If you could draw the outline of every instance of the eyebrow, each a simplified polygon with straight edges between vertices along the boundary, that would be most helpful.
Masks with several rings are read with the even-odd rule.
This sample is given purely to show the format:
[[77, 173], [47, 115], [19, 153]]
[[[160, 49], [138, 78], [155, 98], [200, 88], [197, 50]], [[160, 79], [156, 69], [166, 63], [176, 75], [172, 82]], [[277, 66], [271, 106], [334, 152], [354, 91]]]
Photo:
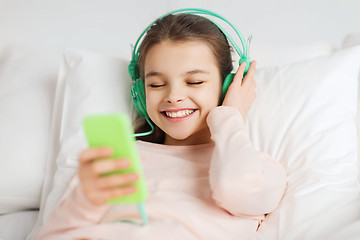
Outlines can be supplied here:
[[[203, 70], [199, 69], [195, 69], [190, 71], [189, 71], [183, 74], [183, 76], [191, 75], [201, 73], [206, 74], [210, 74], [210, 72]], [[148, 78], [154, 76], [163, 76], [165, 75], [159, 72], [153, 71], [151, 71], [145, 75], [145, 78]]]
[[201, 73], [206, 74], [210, 74], [210, 72], [203, 70], [199, 69], [195, 69], [190, 71], [189, 71], [184, 74], [185, 75], [189, 75]]

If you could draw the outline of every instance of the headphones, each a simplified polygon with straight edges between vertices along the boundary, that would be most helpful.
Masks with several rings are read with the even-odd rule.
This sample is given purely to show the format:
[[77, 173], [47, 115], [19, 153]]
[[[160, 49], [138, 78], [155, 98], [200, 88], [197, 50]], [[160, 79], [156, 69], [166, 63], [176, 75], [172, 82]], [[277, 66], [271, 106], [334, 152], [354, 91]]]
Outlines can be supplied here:
[[[150, 120], [146, 109], [146, 105], [145, 90], [144, 81], [140, 77], [139, 69], [137, 64], [139, 55], [139, 51], [138, 46], [140, 45], [140, 41], [144, 36], [149, 29], [153, 26], [157, 19], [156, 19], [143, 31], [137, 40], [132, 53], [132, 59], [128, 67], [128, 72], [132, 79], [131, 90], [132, 99], [135, 107], [140, 116], [144, 117], [151, 127], [151, 131], [144, 133], [139, 133], [134, 136], [145, 136], [150, 134], [155, 130]], [[240, 56], [239, 65], [243, 62], [247, 63], [246, 64], [244, 75], [246, 74], [250, 66], [250, 58], [248, 55], [248, 47], [246, 42], [244, 38], [235, 26], [228, 21], [228, 20], [216, 13], [208, 10], [196, 8], [183, 8], [185, 9], [180, 9], [169, 12], [159, 17], [158, 19], [161, 19], [166, 16], [172, 14], [180, 13], [184, 13], [198, 15], [205, 15], [215, 17], [222, 20], [232, 27], [235, 32], [239, 38], [241, 42], [243, 51], [241, 51], [239, 47], [228, 33], [219, 25], [215, 22], [206, 17], [205, 17], [216, 25], [223, 33], [239, 55]], [[224, 98], [229, 87], [235, 75], [234, 73], [229, 73], [224, 80], [222, 88], [222, 99]]]

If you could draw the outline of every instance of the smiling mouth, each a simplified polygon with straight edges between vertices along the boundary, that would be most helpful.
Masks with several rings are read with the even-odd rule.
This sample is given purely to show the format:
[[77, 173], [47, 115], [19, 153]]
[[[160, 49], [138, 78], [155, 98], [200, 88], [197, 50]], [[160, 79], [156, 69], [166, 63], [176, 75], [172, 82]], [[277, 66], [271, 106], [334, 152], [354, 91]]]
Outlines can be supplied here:
[[197, 110], [195, 109], [185, 109], [187, 110], [171, 111], [162, 111], [161, 113], [167, 117], [172, 118], [183, 118], [189, 116], [195, 112]]

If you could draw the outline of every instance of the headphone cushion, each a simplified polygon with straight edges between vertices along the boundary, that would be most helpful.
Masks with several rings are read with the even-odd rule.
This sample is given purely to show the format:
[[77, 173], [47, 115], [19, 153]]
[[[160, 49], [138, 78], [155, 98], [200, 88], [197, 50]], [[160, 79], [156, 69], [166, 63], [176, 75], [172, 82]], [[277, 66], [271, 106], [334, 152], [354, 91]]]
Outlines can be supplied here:
[[146, 105], [145, 90], [144, 83], [141, 79], [137, 79], [133, 84], [132, 90], [136, 98], [133, 97], [133, 100], [135, 107], [140, 115], [143, 117], [148, 117], [148, 114], [146, 109]]
[[233, 80], [235, 75], [234, 73], [229, 73], [231, 74], [228, 74], [224, 80], [222, 88], [222, 102], [224, 99], [226, 94], [229, 87]]

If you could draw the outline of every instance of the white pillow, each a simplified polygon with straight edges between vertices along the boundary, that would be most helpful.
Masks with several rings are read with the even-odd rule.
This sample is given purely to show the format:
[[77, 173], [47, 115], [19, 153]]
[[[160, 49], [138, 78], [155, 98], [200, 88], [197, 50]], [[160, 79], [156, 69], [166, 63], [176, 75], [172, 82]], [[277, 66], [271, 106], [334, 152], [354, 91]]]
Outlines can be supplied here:
[[[343, 41], [342, 46], [343, 49], [351, 47], [360, 45], [360, 33], [353, 33], [355, 34], [350, 34], [345, 37]], [[360, 84], [357, 86], [359, 87], [358, 90], [359, 94], [358, 95], [358, 104], [356, 122], [357, 126], [358, 144], [358, 156], [359, 172], [360, 170]], [[360, 72], [359, 75], [358, 82], [360, 82]], [[359, 178], [360, 180], [360, 176], [359, 174]]]
[[[356, 113], [357, 82], [356, 77], [359, 70], [360, 58], [360, 48], [337, 52], [333, 54], [281, 67], [258, 69], [256, 74], [257, 88], [257, 97], [246, 119], [246, 123], [255, 148], [268, 153], [281, 162], [287, 169], [289, 184], [280, 208], [270, 215], [268, 226], [279, 230], [277, 219], [283, 218], [282, 208], [286, 211], [287, 219], [291, 228], [317, 213], [308, 209], [301, 209], [299, 217], [290, 215], [298, 196], [305, 196], [315, 201], [313, 192], [317, 198], [319, 193], [331, 198], [323, 200], [320, 208], [333, 208], [333, 197], [342, 193], [341, 200], [353, 199], [358, 190], [356, 161], [357, 157], [357, 148], [354, 117]], [[67, 183], [76, 171], [78, 154], [86, 146], [81, 128], [81, 120], [87, 114], [98, 112], [121, 111], [129, 112], [129, 92], [130, 78], [127, 72], [128, 61], [80, 51], [67, 51], [60, 72], [58, 89], [65, 92], [57, 95], [59, 116], [54, 120], [61, 124], [58, 139], [60, 139], [59, 154], [55, 156], [58, 169], [55, 176], [54, 185], [49, 196], [44, 196], [44, 203], [37, 227], [43, 223], [63, 193]], [[265, 227], [259, 234], [273, 233]], [[286, 232], [280, 232], [281, 236], [286, 236]], [[300, 205], [309, 203], [305, 200]]]
[[355, 33], [349, 34], [345, 37], [342, 43], [342, 48], [346, 48], [355, 46], [360, 45], [360, 31], [359, 33]]
[[127, 73], [128, 61], [113, 57], [93, 52], [67, 49], [64, 54], [62, 64], [60, 68], [56, 91], [56, 97], [52, 122], [51, 144], [49, 152], [48, 164], [46, 168], [46, 175], [42, 195], [40, 212], [37, 221], [33, 230], [27, 239], [31, 239], [34, 234], [47, 218], [63, 193], [69, 181], [75, 173], [78, 164], [77, 159], [81, 151], [88, 146], [83, 135], [82, 128], [82, 121], [84, 117], [89, 114], [103, 113], [121, 111], [128, 113], [131, 99], [129, 91], [130, 85], [130, 80]]
[[[269, 68], [258, 71], [256, 77], [258, 85], [257, 92], [257, 97], [249, 113], [246, 123], [249, 128], [251, 138], [255, 147], [270, 154], [276, 159], [287, 169], [288, 185], [286, 192], [277, 210], [268, 215], [258, 232], [259, 239], [329, 239], [332, 233], [359, 218], [360, 207], [357, 160], [357, 142], [355, 118], [357, 109], [357, 78], [360, 67], [360, 47], [338, 51], [331, 54], [277, 68]], [[354, 201], [358, 203], [351, 205]]]
[[325, 42], [317, 42], [305, 44], [258, 44], [255, 38], [250, 46], [250, 54], [251, 58], [256, 60], [258, 68], [279, 66], [295, 62], [306, 60], [323, 55], [332, 53], [335, 50], [332, 44]]
[[0, 214], [40, 207], [40, 198], [44, 174], [46, 155], [48, 145], [48, 140], [50, 129], [50, 124], [56, 81], [58, 73], [58, 66], [61, 59], [45, 50], [41, 51], [38, 48], [17, 44], [0, 46], [0, 161], [1, 165], [0, 170]]

